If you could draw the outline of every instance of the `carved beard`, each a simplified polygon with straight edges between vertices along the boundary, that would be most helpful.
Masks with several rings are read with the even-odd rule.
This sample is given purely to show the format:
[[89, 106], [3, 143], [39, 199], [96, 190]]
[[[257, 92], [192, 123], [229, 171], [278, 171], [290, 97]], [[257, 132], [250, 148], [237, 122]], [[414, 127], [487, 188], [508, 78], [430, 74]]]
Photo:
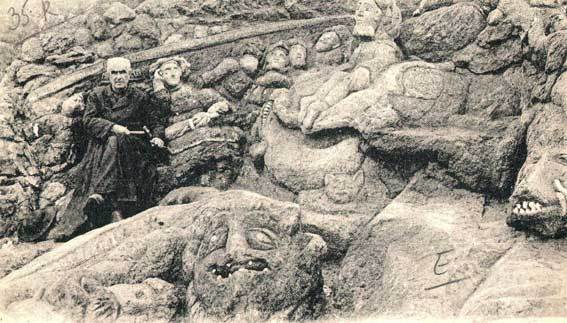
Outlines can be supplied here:
[[360, 37], [362, 39], [372, 40], [375, 36], [375, 32], [377, 27], [377, 23], [375, 21], [371, 20], [357, 20], [353, 30], [353, 35], [356, 36]]

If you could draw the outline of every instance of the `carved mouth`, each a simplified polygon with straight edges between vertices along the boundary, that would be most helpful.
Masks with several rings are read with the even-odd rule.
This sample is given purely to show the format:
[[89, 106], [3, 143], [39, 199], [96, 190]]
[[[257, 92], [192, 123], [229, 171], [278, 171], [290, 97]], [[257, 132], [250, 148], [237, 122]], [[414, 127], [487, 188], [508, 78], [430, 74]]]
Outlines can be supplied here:
[[[537, 198], [533, 197], [523, 197], [517, 201], [513, 208], [512, 213], [516, 215], [531, 216], [541, 215], [553, 210], [557, 208], [557, 205], [546, 205]], [[555, 179], [553, 183], [559, 205], [561, 208], [561, 215], [564, 216], [567, 214], [567, 190], [559, 179]]]
[[216, 276], [216, 279], [219, 280], [231, 278], [233, 274], [239, 271], [249, 271], [262, 272], [266, 273], [271, 271], [268, 262], [264, 259], [258, 258], [256, 259], [250, 260], [243, 262], [229, 262], [223, 265], [216, 264], [210, 265], [207, 269], [207, 271]]

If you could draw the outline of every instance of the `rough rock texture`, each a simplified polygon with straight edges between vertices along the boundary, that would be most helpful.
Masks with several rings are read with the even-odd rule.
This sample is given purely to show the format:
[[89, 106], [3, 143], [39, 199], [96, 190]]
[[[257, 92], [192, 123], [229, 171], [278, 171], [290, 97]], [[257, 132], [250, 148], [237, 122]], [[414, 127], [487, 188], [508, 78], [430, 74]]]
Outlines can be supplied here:
[[[170, 149], [174, 154], [171, 158], [171, 166], [174, 171], [174, 182], [177, 187], [198, 184], [199, 176], [205, 176], [213, 182], [220, 188], [226, 189], [234, 180], [239, 167], [241, 153], [239, 149], [241, 144], [242, 136], [242, 132], [237, 128], [232, 127], [216, 128], [203, 127], [199, 128], [171, 141], [169, 144]], [[216, 180], [211, 179], [208, 173], [214, 170], [217, 166], [222, 172]], [[162, 180], [170, 180], [168, 177]]]
[[269, 126], [265, 131], [264, 138], [268, 146], [264, 158], [266, 170], [275, 181], [294, 192], [322, 187], [324, 183], [324, 176], [330, 173], [344, 173], [353, 174], [362, 164], [364, 157], [359, 148], [360, 141], [356, 138], [345, 139], [335, 145], [324, 148], [311, 148], [302, 143], [301, 133], [297, 131], [291, 131], [279, 125], [277, 120], [271, 118]]
[[474, 41], [478, 35], [484, 28], [486, 23], [483, 13], [477, 5], [470, 3], [459, 3], [452, 6], [439, 9], [425, 13], [421, 16], [407, 19], [402, 24], [400, 36], [400, 45], [407, 55], [414, 55], [429, 61], [442, 61], [451, 57], [454, 52], [463, 48]]
[[27, 62], [33, 63], [42, 61], [46, 57], [40, 40], [36, 37], [32, 37], [23, 43], [21, 49], [21, 59]]
[[442, 317], [448, 318], [457, 316], [469, 297], [484, 281], [491, 272], [493, 266], [513, 245], [511, 230], [503, 224], [502, 207], [485, 209], [482, 196], [458, 189], [451, 185], [422, 173], [413, 179], [411, 184], [364, 228], [356, 234], [357, 238], [351, 246], [342, 264], [339, 280], [345, 283], [335, 292], [352, 302], [342, 299], [358, 314], [367, 314], [391, 316]]
[[58, 245], [52, 241], [46, 241], [35, 244], [16, 243], [13, 239], [5, 238], [0, 241], [0, 254], [3, 260], [2, 264], [0, 267], [0, 278], [4, 277], [13, 271], [17, 270], [41, 255], [51, 250]]
[[117, 24], [127, 21], [132, 20], [136, 17], [136, 12], [132, 9], [125, 5], [119, 2], [113, 2], [109, 8], [105, 11], [103, 16], [112, 23]]
[[567, 300], [565, 296], [565, 284], [564, 280], [565, 274], [565, 240], [547, 242], [535, 241], [526, 241], [518, 242], [495, 264], [486, 279], [468, 299], [461, 310], [461, 315], [468, 316], [501, 317], [563, 317], [567, 315], [566, 308]]
[[[241, 191], [228, 191], [191, 204], [154, 208], [125, 221], [107, 226], [70, 241], [0, 280], [0, 288], [5, 291], [0, 298], [0, 307], [6, 315], [17, 315], [23, 309], [48, 307], [52, 310], [41, 313], [44, 320], [51, 319], [50, 312], [72, 320], [117, 318], [121, 320], [171, 319], [178, 305], [187, 308], [190, 319], [200, 320], [207, 316], [228, 319], [250, 314], [262, 319], [275, 314], [285, 318], [298, 319], [316, 316], [320, 309], [315, 301], [322, 296], [322, 284], [319, 260], [326, 250], [326, 244], [320, 237], [296, 231], [300, 224], [299, 209], [295, 204], [275, 201], [252, 193]], [[181, 300], [174, 291], [178, 288], [189, 288]], [[238, 286], [246, 286], [246, 295], [240, 292]], [[41, 296], [32, 299], [36, 292], [45, 289]], [[59, 271], [59, 275], [52, 275], [53, 271]]]
[[472, 44], [454, 55], [453, 61], [457, 66], [466, 68], [472, 72], [477, 74], [492, 73], [499, 71], [515, 63], [519, 63], [522, 59], [522, 54], [523, 56], [520, 40], [512, 38], [507, 40], [502, 43], [490, 48], [482, 48], [476, 44]]

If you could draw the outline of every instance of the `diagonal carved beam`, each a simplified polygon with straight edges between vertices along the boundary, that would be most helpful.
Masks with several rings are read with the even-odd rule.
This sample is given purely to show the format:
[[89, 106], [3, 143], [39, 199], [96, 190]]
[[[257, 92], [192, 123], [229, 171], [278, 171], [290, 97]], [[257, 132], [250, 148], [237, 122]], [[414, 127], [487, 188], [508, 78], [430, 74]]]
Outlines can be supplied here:
[[[352, 21], [352, 16], [348, 15], [342, 15], [290, 21], [270, 23], [248, 27], [202, 38], [189, 40], [124, 55], [123, 57], [128, 58], [133, 64], [147, 61], [178, 54], [216, 46], [244, 39], [270, 34], [283, 32], [291, 30], [316, 26], [333, 25], [344, 23], [348, 23]], [[75, 84], [87, 78], [100, 74], [104, 71], [105, 60], [100, 60], [90, 66], [78, 70], [72, 73], [58, 77], [49, 83], [38, 88], [29, 94], [28, 99], [31, 103], [46, 97]]]

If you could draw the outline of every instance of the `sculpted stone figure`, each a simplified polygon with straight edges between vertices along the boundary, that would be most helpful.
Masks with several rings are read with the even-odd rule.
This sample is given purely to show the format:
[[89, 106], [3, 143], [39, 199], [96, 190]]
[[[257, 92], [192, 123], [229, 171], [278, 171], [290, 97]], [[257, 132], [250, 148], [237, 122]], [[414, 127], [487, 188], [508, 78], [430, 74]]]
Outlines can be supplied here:
[[564, 125], [567, 120], [567, 116], [562, 108], [553, 104], [537, 105], [534, 110], [535, 116], [528, 129], [527, 136], [527, 143], [528, 155], [524, 164], [521, 169], [511, 199], [510, 215], [507, 220], [508, 224], [512, 227], [545, 237], [562, 237], [566, 235], [567, 213], [567, 147], [565, 143], [566, 135], [564, 129]]
[[[173, 180], [167, 177], [166, 181], [176, 181], [174, 186], [186, 186], [200, 181], [207, 185], [212, 182], [210, 174], [204, 174], [205, 169], [213, 170], [213, 163], [220, 165], [224, 159], [232, 159], [236, 153], [242, 133], [237, 127], [209, 127], [210, 123], [221, 116], [230, 112], [231, 108], [227, 100], [214, 89], [198, 89], [185, 81], [190, 65], [183, 57], [172, 57], [158, 60], [149, 69], [154, 74], [153, 84], [156, 98], [169, 108], [169, 126], [165, 130], [165, 137], [168, 141], [171, 167], [175, 172]], [[220, 188], [226, 189], [225, 179], [219, 181]], [[199, 180], [200, 175], [207, 177]], [[218, 166], [219, 172], [222, 167]]]
[[172, 140], [197, 127], [207, 126], [213, 118], [217, 118], [221, 114], [229, 111], [229, 106], [227, 102], [222, 96], [212, 89], [198, 90], [194, 88], [189, 84], [182, 81], [182, 76], [186, 76], [189, 71], [190, 65], [184, 58], [178, 57], [158, 59], [150, 68], [150, 71], [153, 75], [153, 83], [154, 91], [159, 99], [169, 103], [171, 116], [170, 122], [174, 124], [166, 129], [166, 138]]
[[29, 311], [41, 316], [42, 322], [60, 318], [76, 322], [89, 321], [117, 322], [136, 321], [155, 321], [164, 322], [174, 319], [176, 313], [186, 313], [184, 318], [194, 322], [209, 319], [249, 319], [253, 321], [268, 319], [306, 319], [318, 316], [322, 294], [321, 257], [327, 253], [327, 246], [322, 237], [304, 232], [298, 205], [274, 200], [246, 191], [229, 191], [221, 193], [213, 193], [195, 203], [154, 208], [124, 221], [90, 232], [43, 256], [19, 270], [0, 280], [0, 311], [10, 317], [34, 308], [43, 312]]
[[[378, 74], [384, 67], [400, 61], [402, 55], [399, 49], [393, 41], [399, 35], [399, 26], [401, 22], [401, 12], [394, 1], [361, 0], [358, 4], [358, 8], [355, 14], [356, 23], [354, 29], [353, 34], [361, 39], [361, 43], [354, 52], [348, 65], [343, 67], [345, 71], [336, 72], [314, 95], [302, 99], [299, 120], [303, 132], [307, 133], [311, 132], [314, 123], [320, 113], [327, 110], [353, 93], [366, 89], [374, 82]], [[323, 35], [330, 40], [323, 43], [332, 45], [332, 33]]]

